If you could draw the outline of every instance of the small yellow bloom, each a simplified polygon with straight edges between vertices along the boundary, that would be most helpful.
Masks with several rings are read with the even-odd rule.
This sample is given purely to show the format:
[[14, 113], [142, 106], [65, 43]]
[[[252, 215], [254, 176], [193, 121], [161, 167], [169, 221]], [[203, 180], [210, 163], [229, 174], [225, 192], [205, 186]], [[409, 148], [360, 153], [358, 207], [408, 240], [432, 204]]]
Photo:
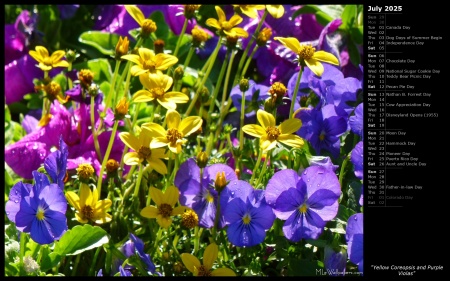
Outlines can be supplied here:
[[147, 89], [140, 90], [136, 92], [133, 96], [132, 100], [135, 102], [147, 102], [156, 99], [158, 103], [165, 108], [175, 110], [177, 106], [177, 103], [184, 103], [188, 102], [189, 98], [187, 95], [181, 92], [177, 92], [171, 91], [167, 92], [172, 86], [173, 82], [173, 78], [160, 72], [155, 73], [143, 74], [139, 76], [140, 83]]
[[77, 174], [80, 180], [84, 181], [88, 181], [93, 175], [95, 171], [91, 164], [87, 163], [82, 163], [84, 164], [78, 164], [80, 165], [76, 168]]
[[315, 48], [309, 45], [301, 45], [297, 38], [291, 37], [284, 38], [282, 37], [274, 37], [274, 39], [279, 41], [285, 46], [297, 54], [299, 64], [308, 66], [314, 74], [320, 77], [324, 73], [324, 68], [321, 62], [329, 63], [335, 65], [339, 65], [339, 61], [333, 54], [323, 51], [315, 51]]
[[285, 10], [283, 5], [266, 5], [266, 8], [269, 13], [276, 19], [281, 18], [284, 14]]
[[257, 110], [257, 118], [261, 126], [254, 124], [246, 125], [242, 127], [243, 131], [248, 134], [255, 137], [260, 138], [260, 146], [263, 151], [267, 151], [273, 148], [280, 142], [292, 147], [301, 148], [304, 144], [304, 140], [298, 136], [292, 134], [301, 128], [302, 124], [301, 119], [294, 118], [288, 119], [284, 121], [277, 127], [276, 124], [275, 117], [271, 114], [263, 110]]
[[167, 155], [164, 148], [150, 148], [150, 144], [152, 139], [151, 133], [143, 128], [140, 133], [139, 138], [127, 132], [123, 132], [119, 134], [120, 138], [125, 145], [134, 150], [133, 152], [129, 152], [124, 155], [124, 163], [128, 165], [137, 165], [145, 160], [147, 161], [151, 168], [161, 174], [167, 174], [167, 168], [165, 164], [161, 159], [167, 159]]
[[142, 12], [137, 6], [133, 5], [124, 5], [127, 11], [139, 25], [141, 28], [141, 36], [144, 38], [148, 38], [149, 35], [157, 30], [157, 26], [155, 22], [154, 21], [150, 19], [146, 19]]
[[72, 191], [67, 191], [65, 195], [70, 205], [75, 208], [77, 212], [75, 215], [76, 219], [81, 223], [87, 223], [90, 221], [100, 224], [106, 223], [111, 221], [112, 216], [106, 212], [111, 207], [112, 203], [111, 199], [98, 200], [99, 195], [96, 187], [93, 187], [93, 192], [87, 184], [81, 183], [80, 188], [80, 195], [79, 195]]
[[48, 51], [45, 47], [41, 46], [36, 46], [35, 50], [30, 50], [29, 53], [39, 64], [38, 66], [41, 70], [46, 71], [50, 71], [52, 68], [57, 67], [68, 67], [69, 65], [70, 64], [66, 61], [61, 59], [65, 56], [65, 51], [60, 50], [54, 51], [50, 57]]
[[206, 24], [217, 29], [221, 37], [226, 35], [234, 37], [238, 36], [239, 37], [248, 38], [248, 33], [244, 29], [240, 27], [235, 27], [243, 21], [242, 17], [238, 15], [233, 15], [228, 22], [226, 19], [226, 16], [223, 10], [219, 6], [215, 6], [216, 11], [218, 15], [218, 20], [214, 18], [210, 18], [206, 20]]
[[234, 8], [240, 10], [240, 12], [241, 12], [246, 15], [250, 18], [254, 19], [258, 17], [258, 10], [263, 10], [265, 9], [265, 5], [233, 5]]
[[205, 30], [201, 28], [197, 25], [195, 25], [191, 32], [193, 42], [193, 46], [198, 47], [209, 39], [209, 35], [208, 34]]
[[139, 76], [142, 74], [150, 72], [151, 73], [156, 73], [157, 70], [162, 71], [166, 70], [170, 67], [174, 65], [178, 62], [178, 58], [172, 55], [168, 54], [160, 53], [155, 55], [154, 51], [150, 50], [150, 49], [142, 47], [138, 49], [139, 55], [134, 54], [130, 54], [122, 56], [121, 58], [136, 63], [131, 68], [131, 74], [134, 76]]
[[175, 207], [175, 205], [178, 201], [179, 197], [179, 190], [174, 186], [169, 186], [164, 194], [161, 190], [154, 187], [150, 187], [150, 195], [151, 199], [155, 202], [156, 206], [148, 206], [142, 209], [140, 213], [142, 217], [151, 218], [156, 218], [157, 222], [160, 226], [160, 227], [168, 229], [172, 222], [171, 216], [179, 215], [183, 213], [187, 208], [186, 206], [179, 206]]
[[129, 103], [126, 97], [125, 96], [120, 99], [115, 108], [115, 119], [123, 119], [124, 116], [128, 114], [129, 104]]
[[187, 19], [191, 19], [195, 17], [196, 14], [201, 5], [184, 5], [184, 15]]
[[64, 97], [62, 93], [62, 89], [59, 83], [55, 82], [56, 81], [51, 81], [51, 82], [45, 85], [41, 85], [35, 86], [35, 90], [43, 90], [45, 93], [47, 98], [52, 102], [56, 99], [62, 104], [66, 103], [69, 99], [69, 96]]
[[185, 253], [181, 254], [181, 258], [186, 268], [195, 276], [236, 276], [235, 272], [228, 268], [217, 268], [212, 270], [213, 263], [214, 263], [218, 256], [218, 247], [214, 242], [207, 246], [203, 255], [203, 265], [198, 258], [191, 254]]
[[128, 37], [124, 36], [126, 37], [119, 36], [119, 40], [116, 46], [115, 53], [115, 59], [117, 60], [121, 60], [121, 57], [127, 54], [128, 52], [129, 46], [129, 42]]
[[191, 116], [187, 117], [182, 120], [180, 114], [176, 111], [172, 110], [168, 110], [166, 114], [167, 128], [167, 132], [161, 125], [154, 123], [146, 123], [141, 126], [150, 131], [154, 138], [150, 144], [150, 148], [156, 148], [168, 146], [171, 151], [176, 154], [180, 153], [182, 149], [182, 145], [183, 145], [188, 141], [184, 138], [195, 132], [202, 126], [203, 120], [198, 116]]

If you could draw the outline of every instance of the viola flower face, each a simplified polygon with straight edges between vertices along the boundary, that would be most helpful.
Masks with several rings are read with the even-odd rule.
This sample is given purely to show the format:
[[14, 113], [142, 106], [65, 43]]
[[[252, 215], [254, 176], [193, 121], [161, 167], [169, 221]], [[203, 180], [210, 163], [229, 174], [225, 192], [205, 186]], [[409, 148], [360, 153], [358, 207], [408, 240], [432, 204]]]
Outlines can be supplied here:
[[278, 142], [280, 142], [292, 147], [303, 147], [304, 142], [299, 136], [291, 134], [297, 131], [302, 125], [301, 119], [294, 118], [288, 119], [284, 121], [278, 126], [276, 126], [275, 122], [275, 117], [271, 114], [263, 110], [258, 110], [257, 115], [258, 120], [261, 125], [252, 124], [243, 126], [242, 130], [246, 133], [250, 135], [255, 137], [260, 138], [260, 146], [263, 151], [267, 151], [274, 148]]
[[94, 222], [100, 224], [111, 222], [112, 216], [107, 213], [113, 202], [109, 199], [99, 200], [98, 190], [94, 187], [92, 191], [90, 187], [87, 184], [81, 183], [79, 193], [79, 195], [72, 191], [66, 191], [66, 197], [71, 206], [75, 208], [77, 212], [75, 215], [77, 221], [83, 224], [90, 222]]
[[53, 183], [57, 183], [60, 188], [64, 190], [64, 180], [66, 176], [67, 163], [68, 155], [68, 148], [61, 136], [59, 144], [59, 150], [52, 152], [44, 161], [44, 167], [46, 171], [49, 175], [53, 182]]
[[283, 228], [284, 235], [289, 241], [297, 242], [303, 239], [317, 239], [328, 221], [332, 220], [337, 214], [339, 205], [338, 202], [341, 192], [340, 184], [335, 173], [325, 168], [318, 166], [307, 167], [299, 176], [295, 170], [288, 169], [282, 170], [275, 173], [268, 183], [265, 192], [265, 197], [266, 201], [272, 208], [277, 218], [285, 221]]
[[70, 64], [66, 61], [61, 59], [65, 56], [65, 51], [60, 50], [54, 51], [50, 57], [48, 50], [45, 47], [41, 46], [36, 46], [35, 50], [30, 50], [29, 53], [39, 64], [38, 66], [41, 70], [45, 71], [49, 71], [53, 68], [58, 67], [68, 67], [69, 65]]
[[212, 270], [213, 265], [218, 256], [218, 246], [214, 243], [210, 243], [206, 248], [203, 257], [203, 263], [199, 261], [199, 259], [192, 254], [186, 253], [181, 254], [181, 258], [186, 268], [195, 276], [236, 276], [235, 272], [228, 268], [217, 268]]
[[163, 71], [174, 65], [178, 62], [178, 58], [174, 56], [169, 54], [159, 53], [155, 55], [154, 51], [142, 47], [138, 49], [139, 55], [131, 54], [125, 55], [120, 58], [123, 59], [128, 60], [136, 64], [131, 67], [131, 74], [134, 76], [139, 76], [145, 73], [156, 73], [159, 69], [159, 71]]
[[173, 82], [173, 78], [160, 72], [155, 73], [151, 73], [147, 74], [145, 73], [139, 76], [140, 83], [147, 89], [137, 91], [133, 96], [132, 100], [135, 102], [148, 102], [156, 99], [158, 103], [162, 106], [167, 109], [175, 110], [177, 106], [177, 103], [184, 103], [188, 102], [189, 98], [186, 94], [180, 92], [170, 91], [169, 90], [172, 86]]
[[178, 154], [182, 152], [182, 146], [188, 141], [184, 138], [195, 132], [202, 126], [203, 120], [198, 116], [191, 116], [187, 117], [182, 120], [180, 114], [176, 111], [172, 110], [168, 110], [166, 115], [167, 125], [167, 132], [161, 125], [154, 123], [146, 123], [141, 126], [150, 131], [154, 138], [151, 142], [150, 146], [153, 150], [153, 148], [158, 148], [167, 146], [173, 153]]

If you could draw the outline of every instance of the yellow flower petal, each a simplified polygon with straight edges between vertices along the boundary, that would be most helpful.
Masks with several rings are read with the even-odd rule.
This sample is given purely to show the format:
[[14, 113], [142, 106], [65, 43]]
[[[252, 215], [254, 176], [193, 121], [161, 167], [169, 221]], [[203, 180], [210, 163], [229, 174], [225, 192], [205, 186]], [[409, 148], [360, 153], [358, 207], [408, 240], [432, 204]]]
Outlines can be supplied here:
[[141, 145], [139, 139], [133, 135], [127, 132], [121, 132], [119, 135], [119, 137], [125, 145], [126, 145], [130, 148], [136, 151], [138, 151]]
[[201, 267], [201, 263], [198, 259], [198, 258], [188, 253], [182, 253], [181, 256], [182, 261], [185, 266], [190, 272], [194, 273], [195, 269], [195, 268], [199, 268]]
[[171, 101], [175, 103], [185, 103], [189, 101], [189, 97], [185, 94], [180, 92], [168, 92], [164, 94], [164, 98]]
[[138, 49], [139, 54], [140, 58], [144, 61], [153, 60], [155, 56], [155, 54], [153, 50], [146, 48], [142, 47]]
[[213, 243], [210, 243], [206, 248], [203, 257], [203, 264], [206, 270], [207, 269], [208, 270], [212, 268], [213, 264], [216, 259], [218, 255], [218, 248], [217, 244]]
[[137, 6], [133, 5], [124, 5], [127, 11], [139, 25], [140, 26], [142, 26], [142, 24], [145, 19], [145, 18], [142, 12]]
[[166, 118], [167, 126], [168, 129], [172, 129], [173, 128], [178, 129], [181, 119], [181, 117], [179, 113], [177, 111], [173, 110], [168, 110], [166, 114]]
[[[175, 56], [167, 54], [160, 53], [155, 56], [154, 60], [156, 63], [156, 69], [159, 70], [165, 70], [174, 65], [178, 62], [178, 58]], [[171, 83], [170, 83], [169, 87], [173, 84]]]
[[304, 140], [300, 137], [299, 136], [290, 134], [291, 135], [281, 135], [278, 137], [278, 141], [287, 145], [291, 147], [299, 148], [303, 147], [304, 143]]
[[169, 143], [169, 142], [165, 136], [163, 137], [154, 138], [150, 144], [150, 148], [153, 149], [164, 147], [168, 145]]
[[169, 228], [172, 222], [172, 219], [169, 217], [163, 217], [160, 215], [156, 218], [158, 225], [159, 223], [160, 227], [167, 229]]
[[139, 90], [133, 95], [132, 100], [134, 102], [148, 102], [154, 100], [154, 98], [150, 92], [146, 90]]
[[173, 207], [178, 201], [179, 195], [179, 191], [177, 187], [173, 186], [170, 186], [166, 189], [165, 194], [165, 203], [166, 203]]
[[154, 187], [150, 187], [150, 196], [153, 201], [154, 201], [157, 206], [159, 206], [164, 203], [167, 203], [165, 199], [165, 197], [161, 190]]
[[206, 25], [210, 26], [218, 30], [222, 29], [220, 24], [216, 19], [212, 18], [208, 18], [206, 21]]
[[328, 52], [322, 51], [316, 51], [313, 56], [313, 59], [317, 59], [316, 60], [328, 63], [335, 65], [339, 65], [339, 60], [332, 54]]
[[131, 166], [135, 165], [139, 165], [139, 164], [141, 161], [137, 152], [129, 152], [124, 155], [124, 163], [127, 165]]
[[266, 7], [268, 11], [273, 17], [277, 19], [282, 17], [284, 14], [284, 9], [283, 5], [266, 5]]
[[216, 11], [218, 16], [218, 20], [219, 22], [223, 22], [226, 21], [226, 16], [224, 12], [221, 8], [221, 7], [216, 5], [215, 8]]
[[276, 122], [274, 116], [271, 114], [263, 110], [258, 110], [257, 113], [257, 118], [259, 122], [263, 129], [265, 129], [268, 127], [274, 127], [276, 126]]
[[44, 71], [48, 71], [52, 69], [52, 66], [49, 66], [41, 62], [40, 64], [39, 62], [39, 68]]
[[163, 97], [162, 98], [158, 98], [157, 100], [160, 105], [169, 110], [176, 110], [177, 104], [172, 101], [168, 100]]
[[311, 58], [312, 59], [308, 59], [304, 60], [306, 65], [307, 66], [308, 66], [313, 73], [318, 76], [321, 77], [324, 71], [324, 67], [323, 67], [322, 63], [316, 60]]
[[64, 60], [60, 60], [62, 61], [52, 63], [52, 66], [55, 67], [68, 67], [69, 65], [70, 64], [66, 61]]
[[146, 206], [141, 210], [140, 215], [147, 218], [156, 218], [158, 214], [158, 209], [154, 206]]
[[65, 196], [71, 206], [72, 206], [78, 211], [80, 211], [80, 199], [78, 195], [75, 192], [71, 191], [67, 191], [65, 194]]
[[109, 199], [105, 199], [103, 200], [99, 200], [94, 206], [95, 209], [95, 213], [100, 214], [106, 214], [106, 213], [111, 206], [112, 205], [112, 201]]
[[262, 136], [260, 140], [260, 146], [263, 151], [267, 151], [273, 149], [277, 145], [277, 141], [272, 141], [267, 138], [267, 136]]
[[179, 125], [179, 130], [183, 135], [184, 136], [188, 136], [193, 133], [197, 131], [202, 126], [203, 120], [198, 116], [191, 116], [184, 118]]
[[89, 222], [89, 220], [87, 219], [82, 218], [78, 213], [75, 213], [75, 217], [77, 220], [79, 222], [84, 224]]
[[174, 215], [172, 216], [179, 215], [185, 212], [188, 207], [184, 206], [178, 206], [174, 208], [172, 212], [172, 215]]
[[92, 205], [92, 201], [93, 197], [92, 196], [92, 192], [88, 185], [81, 183], [80, 188], [80, 206], [82, 207], [86, 205]]
[[161, 125], [154, 123], [145, 123], [141, 125], [141, 127], [143, 130], [147, 130], [152, 134], [154, 138], [162, 137], [166, 138], [166, 131]]
[[238, 15], [237, 16], [236, 14], [232, 16], [229, 21], [228, 21], [230, 25], [234, 27], [235, 26], [239, 24], [243, 21], [243, 18]]
[[41, 46], [36, 46], [36, 48], [35, 49], [41, 58], [42, 59], [49, 57], [49, 53], [47, 49], [45, 47]]
[[284, 121], [279, 125], [279, 129], [282, 135], [283, 134], [291, 134], [299, 130], [302, 125], [302, 123], [300, 119], [296, 118], [292, 118]]
[[153, 158], [153, 149], [152, 152], [152, 157], [149, 159], [146, 160], [149, 162], [150, 167], [160, 174], [164, 175], [168, 172], [167, 168], [165, 164], [162, 160], [157, 158]]
[[53, 52], [51, 56], [50, 57], [50, 58], [52, 62], [57, 62], [61, 60], [64, 56], [65, 55], [65, 51], [60, 50], [56, 50], [58, 51]]
[[211, 276], [236, 276], [236, 273], [230, 269], [228, 268], [217, 268], [211, 272]]
[[96, 223], [99, 224], [107, 223], [111, 221], [112, 220], [112, 216], [109, 214], [103, 214], [105, 215], [93, 221]]
[[260, 126], [255, 124], [247, 124], [249, 125], [244, 125], [242, 128], [243, 131], [248, 134], [255, 137], [260, 138], [265, 135], [266, 135], [266, 131]]
[[278, 40], [279, 41], [285, 46], [297, 54], [298, 54], [301, 48], [301, 46], [299, 40], [293, 37], [284, 38], [282, 37], [274, 37], [274, 40]]
[[92, 200], [89, 205], [94, 206], [97, 204], [99, 196], [97, 188], [94, 185], [92, 193]]
[[130, 70], [132, 75], [135, 76], [140, 76], [148, 72], [149, 71], [144, 69], [139, 65], [133, 65]]
[[138, 55], [132, 54], [129, 54], [121, 56], [121, 59], [127, 60], [132, 62], [136, 64], [141, 64], [140, 57]]
[[161, 159], [168, 159], [168, 155], [167, 154], [166, 149], [162, 148], [158, 148], [156, 149], [152, 149], [152, 158]]
[[42, 56], [37, 52], [33, 50], [30, 50], [29, 53], [29, 55], [33, 57], [37, 62], [42, 62], [43, 60]]
[[242, 28], [238, 27], [234, 27], [229, 31], [224, 30], [225, 35], [234, 36], [246, 38], [248, 37], [248, 33]]

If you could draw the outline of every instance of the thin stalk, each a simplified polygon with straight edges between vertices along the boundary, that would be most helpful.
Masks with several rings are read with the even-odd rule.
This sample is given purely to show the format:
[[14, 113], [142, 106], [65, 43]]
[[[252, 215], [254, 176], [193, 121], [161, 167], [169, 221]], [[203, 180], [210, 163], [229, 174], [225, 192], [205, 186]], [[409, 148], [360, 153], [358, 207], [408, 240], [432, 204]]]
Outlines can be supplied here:
[[256, 45], [249, 57], [248, 57], [245, 65], [242, 71], [241, 77], [245, 77], [245, 75], [249, 66], [251, 61], [252, 61], [254, 55], [258, 49], [259, 47], [260, 46]]
[[112, 133], [109, 141], [105, 155], [103, 159], [101, 169], [97, 186], [99, 196], [100, 194], [101, 196], [101, 191], [103, 178], [103, 174], [106, 168], [107, 161], [109, 160], [109, 156], [115, 139], [116, 133], [118, 128], [119, 120], [115, 120], [113, 127]]
[[135, 201], [138, 197], [139, 191], [140, 190], [140, 186], [143, 174], [143, 167], [142, 163], [139, 163], [139, 172], [135, 187], [133, 196]]
[[90, 111], [91, 127], [94, 143], [96, 153], [99, 160], [100, 162], [102, 159], [102, 157], [99, 145], [98, 138], [98, 133], [96, 129], [95, 128], [95, 106], [94, 97], [91, 96], [90, 103]]
[[256, 185], [255, 183], [255, 188], [257, 188], [266, 170], [268, 161], [270, 157], [270, 152], [269, 150], [266, 154], [265, 160], [264, 161], [263, 166], [260, 173], [259, 173], [260, 175], [257, 180]]
[[186, 67], [188, 66], [193, 55], [195, 51], [195, 47], [191, 47], [189, 50], [189, 51], [184, 63], [183, 69], [185, 72]]
[[210, 125], [211, 120], [211, 116], [213, 112], [216, 98], [221, 87], [222, 81], [228, 64], [228, 60], [230, 53], [228, 50], [226, 53], [226, 56], [221, 68], [219, 75], [218, 80], [213, 93], [213, 97], [210, 101], [210, 102], [207, 119], [207, 124]]
[[175, 56], [177, 56], [179, 49], [181, 44], [182, 38], [184, 35], [186, 31], [188, 23], [188, 19], [186, 17], [184, 23], [184, 24], [182, 28], [181, 32], [178, 38], [175, 50], [173, 54]]
[[296, 102], [298, 92], [301, 78], [303, 70], [303, 68], [301, 65], [300, 68], [297, 79], [291, 102], [290, 110], [289, 114], [289, 118], [293, 118], [294, 106], [294, 105]]
[[261, 148], [258, 154], [258, 158], [256, 163], [255, 164], [252, 174], [251, 178], [249, 182], [251, 184], [252, 184], [256, 174], [256, 172], [260, 164], [262, 156], [263, 152], [262, 154], [262, 150]]

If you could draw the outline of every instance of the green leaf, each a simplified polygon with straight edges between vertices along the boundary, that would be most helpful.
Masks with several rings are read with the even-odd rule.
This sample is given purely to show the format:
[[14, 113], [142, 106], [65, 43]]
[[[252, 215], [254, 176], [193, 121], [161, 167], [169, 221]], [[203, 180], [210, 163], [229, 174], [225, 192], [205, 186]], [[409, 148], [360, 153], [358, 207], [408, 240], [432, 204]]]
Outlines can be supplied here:
[[358, 48], [352, 40], [349, 40], [348, 43], [348, 50], [351, 62], [356, 66], [357, 66], [360, 64], [361, 56], [359, 52]]
[[343, 12], [341, 17], [342, 19], [342, 23], [341, 27], [348, 30], [352, 28], [355, 22], [357, 14], [357, 6], [355, 5], [346, 5]]
[[43, 253], [42, 258], [40, 265], [40, 270], [43, 272], [47, 271], [56, 266], [61, 261], [62, 257], [62, 256], [56, 253], [52, 252], [53, 253], [48, 253], [49, 251], [48, 247], [47, 249], [46, 247]]
[[98, 50], [105, 55], [113, 55], [115, 51], [115, 47], [119, 39], [119, 35], [105, 32], [97, 31], [88, 31], [81, 34], [79, 38], [79, 41], [86, 44], [96, 48]]
[[342, 221], [347, 222], [349, 217], [354, 214], [355, 214], [355, 211], [348, 208], [340, 204], [339, 206], [338, 213], [336, 217], [336, 219], [338, 219]]
[[291, 276], [318, 276], [318, 273], [322, 267], [319, 265], [319, 261], [315, 260], [300, 260], [292, 258], [290, 260], [289, 258], [288, 271], [288, 275]]
[[84, 226], [78, 225], [67, 231], [55, 245], [54, 253], [62, 256], [69, 255], [76, 255], [88, 250], [98, 247], [108, 242], [109, 238], [105, 230], [97, 226], [92, 226], [86, 223]]

